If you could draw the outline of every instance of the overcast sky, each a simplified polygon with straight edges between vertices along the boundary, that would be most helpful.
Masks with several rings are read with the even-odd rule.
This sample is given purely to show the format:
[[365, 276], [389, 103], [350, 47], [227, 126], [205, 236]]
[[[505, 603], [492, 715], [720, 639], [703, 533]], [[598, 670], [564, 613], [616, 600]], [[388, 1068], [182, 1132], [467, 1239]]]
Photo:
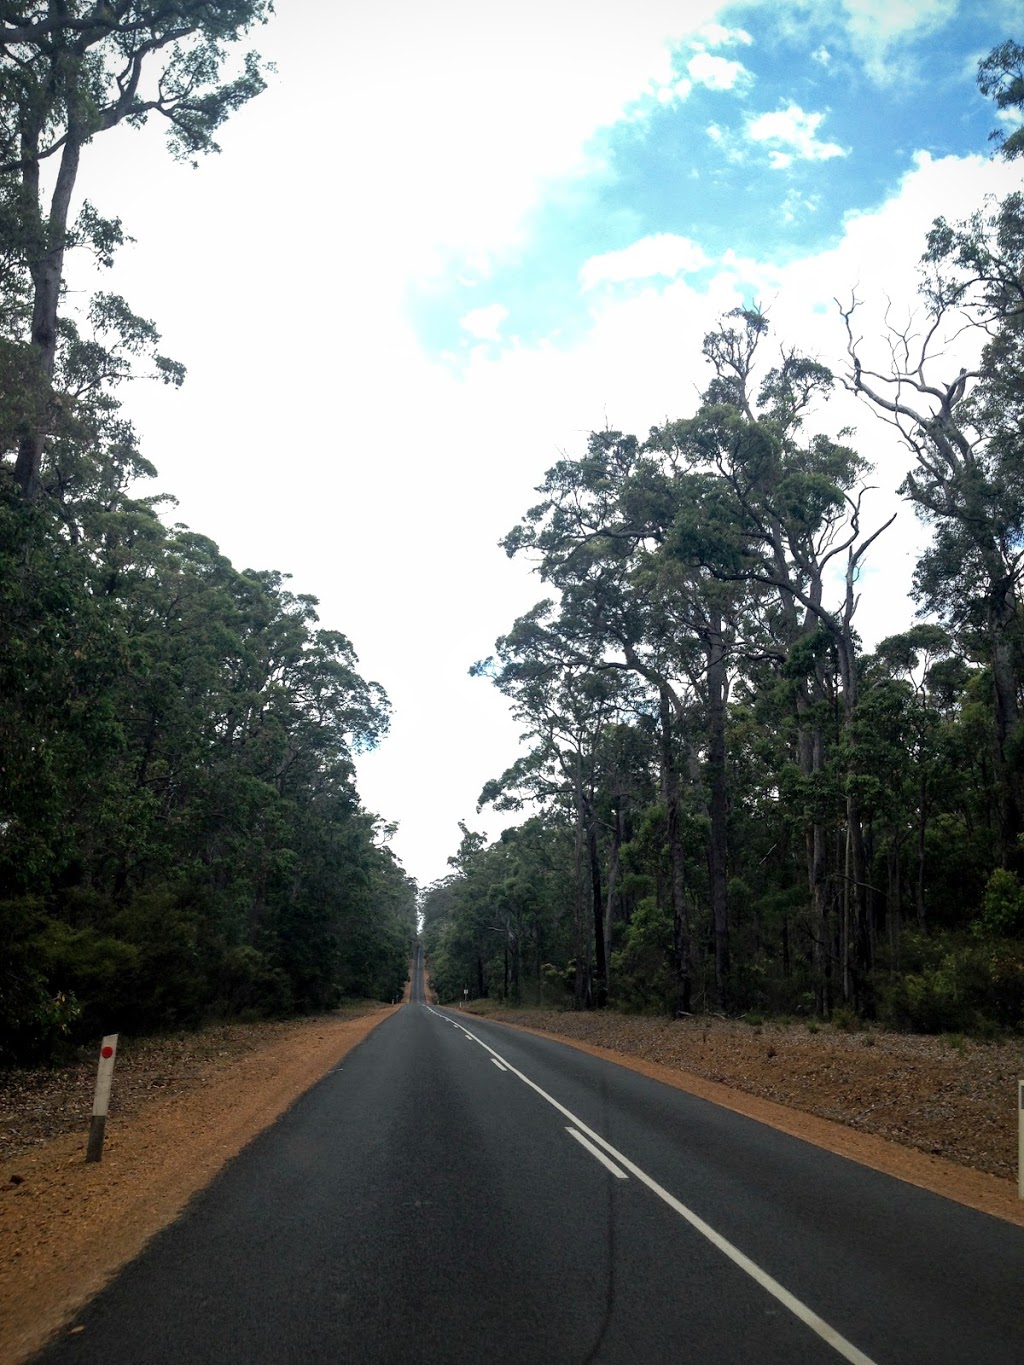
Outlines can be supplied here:
[[[633, 432], [690, 412], [707, 377], [699, 364], [700, 338], [725, 309], [756, 301], [768, 309], [777, 336], [838, 365], [843, 339], [834, 297], [863, 296], [868, 333], [883, 299], [905, 317], [926, 227], [939, 212], [954, 218], [1019, 184], [1020, 171], [988, 157], [994, 110], [975, 90], [977, 60], [1015, 30], [1020, 5], [992, 0], [822, 0], [729, 6], [693, 0], [278, 0], [278, 14], [253, 42], [278, 67], [268, 90], [223, 130], [223, 151], [194, 170], [173, 164], [149, 131], [104, 133], [83, 157], [80, 191], [136, 238], [101, 282], [159, 325], [165, 350], [190, 370], [181, 392], [137, 385], [127, 400], [162, 489], [178, 496], [177, 518], [215, 539], [238, 567], [279, 568], [320, 599], [322, 623], [351, 637], [365, 675], [384, 685], [395, 707], [391, 736], [358, 765], [364, 804], [400, 826], [392, 846], [422, 885], [446, 872], [460, 820], [495, 835], [501, 822], [474, 809], [481, 787], [515, 760], [518, 730], [496, 690], [466, 672], [544, 591], [525, 565], [505, 559], [496, 542], [527, 510], [546, 469], [605, 425]], [[910, 624], [913, 607], [905, 596], [921, 532], [908, 508], [872, 550], [858, 623], [868, 643]], [[856, 444], [876, 465], [878, 519], [891, 507], [907, 461], [868, 413], [841, 401], [824, 426], [857, 425]]]

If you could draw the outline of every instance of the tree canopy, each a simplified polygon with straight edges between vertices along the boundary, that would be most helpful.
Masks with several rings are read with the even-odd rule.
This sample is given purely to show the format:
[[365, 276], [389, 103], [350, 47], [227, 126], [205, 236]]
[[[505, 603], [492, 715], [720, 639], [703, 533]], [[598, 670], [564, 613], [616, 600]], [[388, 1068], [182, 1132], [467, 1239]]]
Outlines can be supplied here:
[[275, 1014], [329, 1008], [348, 994], [391, 999], [403, 988], [415, 924], [416, 887], [388, 848], [389, 825], [362, 805], [354, 782], [354, 756], [387, 735], [390, 705], [381, 686], [362, 677], [351, 641], [318, 620], [316, 597], [291, 591], [286, 573], [234, 567], [208, 536], [168, 521], [172, 501], [139, 491], [152, 470], [119, 403], [121, 385], [145, 374], [180, 385], [185, 367], [160, 354], [157, 327], [108, 290], [74, 307], [63, 289], [66, 253], [86, 249], [109, 267], [126, 235], [119, 220], [102, 218], [86, 199], [74, 221], [70, 213], [90, 141], [117, 125], [163, 121], [173, 155], [190, 159], [215, 150], [223, 121], [263, 89], [262, 60], [238, 45], [272, 10], [267, 0], [208, 3], [199, 0], [0, 3], [0, 691], [5, 699], [0, 721], [0, 1062], [45, 1060], [71, 1041], [100, 1032], [189, 1026], [211, 1016]]
[[[694, 414], [652, 427], [645, 436], [603, 429], [549, 471], [533, 506], [502, 541], [507, 554], [530, 558], [547, 596], [497, 641], [496, 659], [475, 667], [511, 698], [532, 748], [484, 790], [480, 799], [531, 815], [496, 844], [462, 849], [450, 880], [428, 893], [428, 930], [438, 986], [567, 1005], [699, 1010], [861, 1015], [915, 1028], [1024, 1028], [1024, 772], [1021, 578], [1024, 573], [1021, 361], [1024, 198], [1017, 192], [965, 222], [937, 219], [922, 248], [920, 317], [904, 331], [861, 336], [859, 300], [840, 305], [835, 324], [846, 328], [848, 369], [835, 374], [789, 339], [775, 340], [769, 315], [754, 305], [732, 310], [705, 337], [702, 357], [712, 372]], [[867, 651], [857, 629], [862, 593], [879, 590], [864, 574], [894, 518], [869, 519], [871, 466], [842, 429], [830, 435], [829, 404], [843, 388], [887, 422], [908, 455], [901, 493], [933, 531], [913, 578], [920, 619]], [[979, 63], [979, 86], [1001, 113], [1024, 107], [1020, 45], [1009, 40]], [[502, 913], [520, 964], [511, 976], [502, 967]], [[529, 933], [526, 907], [547, 906], [543, 934]], [[1024, 148], [1019, 130], [995, 141], [1010, 160]], [[949, 364], [953, 342], [969, 363]]]

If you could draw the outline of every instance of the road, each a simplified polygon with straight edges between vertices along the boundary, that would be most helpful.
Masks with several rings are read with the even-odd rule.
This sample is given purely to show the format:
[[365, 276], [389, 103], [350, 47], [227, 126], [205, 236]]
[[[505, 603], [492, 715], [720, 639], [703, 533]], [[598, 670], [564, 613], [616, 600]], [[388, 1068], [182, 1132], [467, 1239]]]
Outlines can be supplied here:
[[809, 1365], [843, 1360], [880, 1365], [1018, 1365], [1024, 1358], [1024, 1231], [864, 1168], [731, 1112], [557, 1043], [426, 1004], [417, 988], [413, 998], [244, 1151], [76, 1320], [75, 1328], [37, 1358], [54, 1365], [210, 1365], [403, 1363], [544, 1365], [607, 1362]]

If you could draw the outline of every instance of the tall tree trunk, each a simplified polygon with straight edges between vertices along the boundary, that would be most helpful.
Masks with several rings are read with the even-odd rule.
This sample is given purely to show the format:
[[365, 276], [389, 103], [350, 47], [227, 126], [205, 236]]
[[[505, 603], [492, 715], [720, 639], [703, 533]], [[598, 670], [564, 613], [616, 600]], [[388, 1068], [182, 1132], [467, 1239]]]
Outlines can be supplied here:
[[859, 799], [852, 788], [847, 795], [847, 823], [850, 851], [850, 865], [848, 874], [853, 908], [853, 994], [858, 1007], [864, 1007], [867, 1002], [866, 994], [868, 987], [865, 977], [871, 971], [873, 964], [867, 861], [862, 813]]
[[660, 688], [660, 710], [662, 753], [662, 791], [667, 810], [667, 828], [671, 873], [670, 885], [673, 916], [674, 963], [676, 986], [676, 1013], [691, 1014], [692, 986], [691, 938], [685, 896], [685, 864], [680, 822], [680, 791], [672, 724], [672, 713], [669, 695], [665, 688]]
[[840, 927], [840, 950], [842, 993], [844, 1004], [850, 1003], [854, 998], [853, 930], [852, 926], [851, 827], [847, 820], [843, 841], [843, 853], [840, 859], [838, 847], [836, 861], [843, 869], [842, 893], [841, 900], [842, 909]]
[[511, 944], [511, 961], [510, 994], [513, 1004], [517, 1005], [521, 1004], [520, 970], [520, 949], [518, 935], [512, 937]]
[[535, 951], [534, 972], [534, 987], [535, 1003], [537, 1007], [541, 1007], [543, 1003], [543, 943], [541, 926], [538, 922], [535, 927], [534, 944]]
[[622, 839], [622, 818], [621, 811], [617, 809], [614, 813], [614, 823], [610, 856], [608, 881], [602, 930], [603, 934], [605, 955], [606, 986], [608, 998], [612, 999], [611, 963], [612, 926], [614, 905], [620, 865], [620, 851]]
[[[586, 945], [585, 933], [584, 880], [583, 874], [584, 838], [583, 817], [580, 803], [577, 798], [576, 805], [574, 875], [575, 892], [574, 919], [575, 963], [574, 986], [574, 1008], [581, 1011], [586, 1005], [586, 960], [589, 955]], [[580, 789], [579, 772], [579, 757], [577, 754], [577, 795]]]
[[725, 731], [726, 710], [725, 706], [726, 684], [725, 650], [720, 617], [713, 617], [709, 647], [707, 678], [708, 698], [710, 794], [710, 829], [709, 862], [712, 915], [714, 930], [716, 995], [719, 1009], [726, 1010], [729, 1004], [730, 951], [728, 909], [728, 857], [727, 840], [728, 800]]
[[918, 929], [923, 932], [926, 927], [925, 884], [926, 852], [927, 808], [927, 779], [922, 771], [919, 788], [919, 798], [917, 844], [918, 859], [917, 864], [916, 894], [915, 898]]
[[1022, 803], [1020, 761], [1014, 753], [1019, 725], [1017, 695], [1017, 680], [1010, 637], [1010, 629], [1017, 615], [1010, 591], [1000, 584], [999, 598], [990, 613], [991, 654], [997, 750], [996, 756], [1000, 805], [1000, 834], [1003, 866], [1018, 873], [1024, 871], [1024, 859], [1019, 839], [1022, 829]]
[[848, 609], [839, 638], [836, 642], [843, 694], [843, 726], [847, 749], [847, 786], [846, 807], [847, 841], [845, 865], [846, 892], [843, 903], [851, 906], [847, 951], [844, 957], [844, 996], [861, 1009], [865, 1005], [866, 977], [872, 966], [870, 929], [868, 921], [867, 864], [861, 809], [856, 782], [856, 740], [855, 723], [858, 694], [855, 645], [850, 622], [852, 615], [852, 583], [848, 583]]
[[[827, 890], [827, 853], [825, 828], [815, 813], [805, 829], [805, 848], [812, 926], [812, 955], [815, 983], [815, 1008], [819, 1017], [827, 1017], [831, 1010], [831, 931]], [[819, 726], [810, 716], [811, 704], [805, 689], [802, 685], [797, 692], [796, 705], [799, 728], [797, 746], [800, 771], [805, 778], [813, 778], [823, 765], [823, 740]]]
[[[26, 206], [36, 221], [40, 239], [39, 249], [30, 256], [29, 265], [33, 288], [33, 305], [30, 341], [38, 359], [38, 368], [43, 390], [50, 391], [54, 371], [58, 336], [58, 308], [60, 300], [70, 204], [79, 166], [81, 144], [72, 129], [63, 150], [48, 219], [44, 225], [38, 221], [38, 168], [33, 166], [34, 176], [26, 172], [22, 187]], [[24, 499], [33, 500], [41, 490], [40, 471], [47, 426], [51, 415], [51, 404], [44, 404], [39, 418], [21, 439], [15, 466], [15, 477]]]
[[893, 845], [888, 854], [887, 860], [888, 880], [887, 909], [887, 925], [889, 956], [889, 971], [892, 976], [898, 968], [900, 939], [902, 920], [901, 889], [901, 861], [898, 841], [894, 838]]
[[607, 968], [603, 919], [603, 904], [601, 870], [596, 828], [596, 817], [588, 801], [588, 831], [587, 835], [593, 920], [594, 924], [595, 961], [594, 1000], [596, 1007], [601, 1008], [607, 1004]]

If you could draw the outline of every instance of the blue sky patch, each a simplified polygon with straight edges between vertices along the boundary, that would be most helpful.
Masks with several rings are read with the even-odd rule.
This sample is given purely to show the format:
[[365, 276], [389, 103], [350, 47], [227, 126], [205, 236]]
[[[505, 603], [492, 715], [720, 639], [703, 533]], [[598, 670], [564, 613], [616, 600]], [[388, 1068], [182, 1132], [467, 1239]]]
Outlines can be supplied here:
[[[596, 287], [627, 292], [670, 282], [672, 266], [666, 273], [588, 283], [587, 262], [663, 235], [692, 241], [707, 260], [686, 259], [686, 277], [699, 284], [725, 252], [781, 265], [836, 244], [848, 213], [875, 208], [893, 193], [919, 150], [936, 157], [986, 152], [995, 111], [976, 91], [977, 59], [1010, 34], [989, 5], [972, 3], [937, 28], [924, 24], [882, 48], [841, 23], [833, 7], [736, 7], [721, 14], [722, 33], [685, 42], [673, 52], [674, 84], [645, 95], [592, 137], [590, 174], [550, 187], [526, 218], [517, 248], [494, 260], [485, 280], [454, 261], [437, 277], [413, 289], [408, 311], [426, 352], [459, 357], [481, 346], [497, 349], [510, 344], [572, 346], [588, 328]], [[649, 259], [669, 260], [667, 248]]]

